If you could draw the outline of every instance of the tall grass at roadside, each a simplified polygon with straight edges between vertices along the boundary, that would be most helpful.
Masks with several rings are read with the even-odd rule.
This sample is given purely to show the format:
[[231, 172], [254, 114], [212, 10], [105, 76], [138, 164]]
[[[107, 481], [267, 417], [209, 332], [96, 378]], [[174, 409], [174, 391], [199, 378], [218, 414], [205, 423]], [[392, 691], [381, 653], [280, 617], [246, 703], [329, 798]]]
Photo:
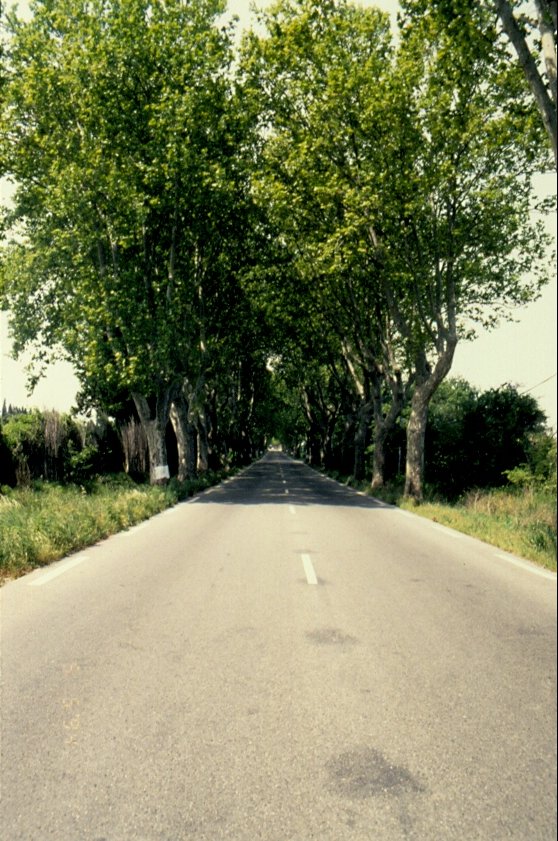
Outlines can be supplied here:
[[139, 486], [124, 477], [101, 480], [87, 489], [70, 485], [64, 486], [52, 483], [35, 483], [32, 487], [16, 489], [3, 488], [0, 494], [0, 580], [20, 575], [36, 567], [50, 563], [142, 521], [217, 481], [219, 477], [215, 474], [193, 482], [180, 483], [173, 481], [166, 487]]
[[[557, 570], [557, 526], [555, 485], [533, 484], [521, 487], [511, 486], [506, 488], [473, 490], [468, 492], [456, 502], [449, 502], [440, 497], [432, 488], [426, 487], [425, 501], [418, 505], [411, 500], [406, 500], [403, 495], [403, 479], [388, 483], [372, 495], [384, 501], [479, 539], [552, 570]], [[349, 478], [330, 472], [332, 477], [370, 495], [370, 485], [365, 482], [356, 482]]]
[[499, 489], [470, 491], [458, 502], [451, 505], [438, 502], [426, 502], [418, 506], [402, 501], [402, 506], [418, 514], [472, 536], [553, 570], [557, 569], [556, 551], [557, 547], [556, 496], [550, 492], [534, 488], [525, 488], [515, 490]]

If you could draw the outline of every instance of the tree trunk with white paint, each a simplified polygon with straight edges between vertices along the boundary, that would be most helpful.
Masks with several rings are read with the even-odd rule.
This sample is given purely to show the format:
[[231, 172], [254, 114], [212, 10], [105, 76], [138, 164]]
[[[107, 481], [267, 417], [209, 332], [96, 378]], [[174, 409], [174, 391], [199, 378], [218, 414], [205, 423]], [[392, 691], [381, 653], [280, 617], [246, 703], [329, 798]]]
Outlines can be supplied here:
[[142, 426], [146, 436], [148, 446], [150, 485], [166, 484], [170, 476], [165, 437], [166, 427], [169, 416], [171, 389], [167, 387], [154, 397], [151, 404], [145, 396], [136, 392], [131, 393]]

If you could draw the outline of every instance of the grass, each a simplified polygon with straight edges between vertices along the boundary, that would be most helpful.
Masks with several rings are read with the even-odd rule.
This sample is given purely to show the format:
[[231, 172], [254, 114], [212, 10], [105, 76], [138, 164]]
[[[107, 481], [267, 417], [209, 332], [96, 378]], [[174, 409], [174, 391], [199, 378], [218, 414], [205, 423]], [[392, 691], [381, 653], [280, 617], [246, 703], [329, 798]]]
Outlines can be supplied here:
[[419, 504], [404, 498], [401, 484], [391, 484], [373, 495], [392, 504], [481, 540], [554, 571], [557, 567], [557, 552], [556, 489], [535, 486], [477, 490], [470, 491], [454, 503], [446, 502], [427, 490], [425, 501]]
[[137, 485], [126, 477], [103, 478], [86, 487], [43, 482], [34, 483], [32, 487], [15, 489], [3, 488], [0, 494], [0, 582], [24, 574], [29, 571], [57, 560], [144, 520], [220, 480], [220, 474], [209, 474], [202, 479], [181, 483], [172, 480], [165, 488]]
[[426, 488], [424, 501], [419, 504], [403, 497], [403, 480], [390, 482], [372, 494], [368, 482], [356, 482], [350, 478], [331, 471], [327, 474], [343, 483], [391, 504], [474, 537], [553, 571], [557, 571], [557, 544], [556, 487], [549, 485], [510, 486], [506, 488], [471, 490], [454, 503], [441, 498], [432, 488]]
[[[193, 482], [178, 483], [174, 479], [166, 488], [137, 485], [126, 477], [104, 478], [85, 488], [47, 483], [35, 483], [32, 487], [16, 489], [3, 488], [0, 494], [0, 581], [16, 577], [81, 549], [144, 520], [220, 480], [222, 474], [211, 474]], [[432, 497], [418, 506], [403, 498], [401, 485], [392, 484], [374, 494], [383, 500], [482, 540], [552, 570], [556, 570], [556, 492], [550, 489], [525, 488], [472, 491], [453, 504]], [[362, 483], [359, 489], [368, 490]]]
[[417, 506], [408, 501], [402, 501], [402, 506], [415, 513], [472, 536], [552, 570], [557, 571], [557, 560], [556, 495], [546, 491], [529, 488], [518, 490], [497, 489], [481, 491], [471, 491], [455, 504], [428, 501]]

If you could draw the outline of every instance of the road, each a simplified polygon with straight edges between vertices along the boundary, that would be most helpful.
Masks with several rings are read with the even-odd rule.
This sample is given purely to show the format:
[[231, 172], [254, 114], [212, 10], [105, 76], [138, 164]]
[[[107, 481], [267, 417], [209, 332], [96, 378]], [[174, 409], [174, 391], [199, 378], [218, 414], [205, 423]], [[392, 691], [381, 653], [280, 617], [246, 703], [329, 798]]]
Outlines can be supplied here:
[[356, 494], [280, 453], [270, 453], [234, 479], [79, 554], [2, 587], [2, 838], [6, 841], [222, 841], [398, 841], [405, 838], [420, 841], [542, 841], [556, 837], [556, 577], [475, 540]]

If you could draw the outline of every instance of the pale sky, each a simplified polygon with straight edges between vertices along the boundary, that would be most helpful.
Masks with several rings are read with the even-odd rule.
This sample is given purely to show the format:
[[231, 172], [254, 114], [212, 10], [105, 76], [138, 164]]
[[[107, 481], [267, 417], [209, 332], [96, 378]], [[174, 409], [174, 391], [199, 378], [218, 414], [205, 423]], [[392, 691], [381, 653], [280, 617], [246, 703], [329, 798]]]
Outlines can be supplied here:
[[[494, 331], [485, 332], [472, 342], [463, 342], [458, 345], [450, 377], [461, 376], [481, 390], [498, 387], [508, 382], [534, 396], [547, 416], [550, 426], [557, 430], [557, 284], [554, 278], [539, 300], [516, 313], [517, 323], [504, 323]], [[47, 376], [37, 387], [32, 395], [28, 397], [25, 384], [25, 361], [17, 362], [10, 358], [10, 343], [7, 330], [7, 316], [0, 314], [0, 407], [5, 398], [8, 404], [66, 411], [72, 407], [78, 384], [69, 365], [62, 362], [52, 366]], [[250, 22], [250, 0], [229, 0], [229, 11], [239, 16], [241, 28]], [[398, 7], [396, 0], [361, 0], [364, 6], [374, 5], [395, 15]], [[556, 175], [549, 174], [541, 177], [541, 187], [546, 192], [556, 191]], [[556, 238], [556, 212], [545, 220], [549, 232]], [[8, 198], [7, 186], [0, 183], [1, 199]], [[257, 7], [264, 7], [270, 4], [270, 0], [258, 0]], [[26, 3], [20, 3], [20, 9], [24, 10]]]

